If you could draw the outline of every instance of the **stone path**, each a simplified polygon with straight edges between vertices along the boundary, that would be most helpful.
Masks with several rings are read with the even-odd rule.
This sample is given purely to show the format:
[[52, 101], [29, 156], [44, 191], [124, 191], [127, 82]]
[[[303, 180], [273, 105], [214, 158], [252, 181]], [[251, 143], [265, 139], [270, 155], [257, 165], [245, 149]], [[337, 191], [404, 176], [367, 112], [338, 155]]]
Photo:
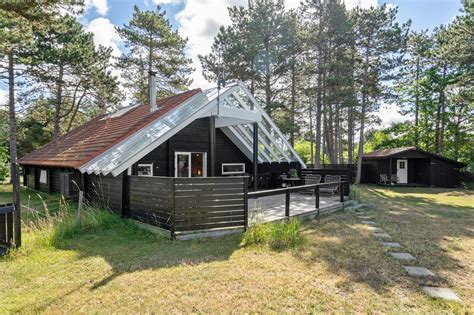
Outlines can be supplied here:
[[402, 260], [415, 260], [416, 258], [412, 255], [410, 253], [396, 252], [391, 252], [390, 255], [395, 258]]
[[[373, 236], [378, 239], [380, 244], [389, 249], [398, 248], [402, 246], [397, 242], [387, 242], [382, 240], [391, 239], [391, 236], [385, 232], [381, 227], [375, 227], [376, 223], [373, 219], [365, 210], [363, 204], [358, 204], [350, 209], [355, 211], [355, 215], [360, 222], [365, 225], [368, 230], [373, 232]], [[426, 286], [422, 286], [422, 291], [429, 296], [434, 298], [460, 302], [461, 300], [454, 291], [448, 288]], [[428, 269], [420, 266], [403, 266], [408, 275], [415, 277], [435, 277], [434, 273]], [[416, 257], [407, 252], [388, 252], [393, 258], [405, 261], [416, 261]]]
[[454, 291], [448, 288], [432, 287], [425, 286], [421, 288], [426, 294], [434, 298], [438, 298], [447, 300], [461, 302], [461, 300], [456, 294]]

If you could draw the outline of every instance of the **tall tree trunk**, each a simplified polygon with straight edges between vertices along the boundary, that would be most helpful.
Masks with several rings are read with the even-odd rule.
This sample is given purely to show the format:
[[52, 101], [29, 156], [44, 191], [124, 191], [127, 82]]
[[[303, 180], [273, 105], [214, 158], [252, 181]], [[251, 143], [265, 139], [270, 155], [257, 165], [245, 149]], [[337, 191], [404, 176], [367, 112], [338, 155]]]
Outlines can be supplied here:
[[352, 164], [353, 162], [353, 157], [354, 145], [353, 147], [354, 141], [354, 122], [353, 105], [351, 104], [348, 108], [348, 164]]
[[309, 129], [310, 147], [310, 164], [315, 164], [314, 157], [314, 152], [313, 135], [314, 137], [313, 128], [313, 108], [312, 110], [313, 105], [310, 101], [309, 106]]
[[416, 57], [416, 61], [415, 90], [415, 139], [414, 140], [416, 148], [418, 146], [419, 138], [419, 91], [418, 86], [419, 82], [420, 64], [420, 60], [419, 56]]
[[357, 165], [356, 184], [360, 184], [361, 180], [362, 163], [362, 159], [364, 144], [365, 118], [368, 94], [367, 96], [367, 87], [369, 58], [370, 38], [366, 47], [365, 56], [364, 74], [363, 76], [362, 91], [361, 114], [360, 121], [359, 144], [357, 161]]
[[53, 135], [53, 139], [59, 138], [60, 134], [60, 126], [61, 116], [62, 94], [63, 82], [64, 70], [64, 66], [62, 62], [60, 62], [59, 67], [59, 73], [57, 81], [56, 101], [55, 108], [54, 124]]
[[318, 56], [318, 65], [317, 86], [316, 109], [316, 134], [315, 141], [316, 145], [315, 160], [315, 167], [318, 168], [321, 166], [321, 151], [322, 129], [321, 121], [322, 113], [322, 90], [323, 86], [322, 81], [322, 66], [321, 53]]
[[441, 80], [437, 107], [436, 118], [435, 142], [435, 151], [438, 155], [442, 153], [442, 148], [444, 145], [444, 122], [445, 100], [445, 83], [446, 69], [446, 65], [443, 65], [443, 70]]
[[16, 119], [15, 111], [14, 78], [14, 67], [13, 52], [11, 49], [8, 54], [8, 75], [9, 97], [9, 145], [11, 169], [11, 180], [13, 188], [13, 201], [15, 209], [14, 218], [14, 226], [15, 246], [21, 246], [21, 210], [20, 187], [19, 171], [17, 157]]
[[294, 60], [292, 64], [291, 75], [291, 124], [290, 143], [292, 147], [294, 147], [295, 139], [295, 113], [296, 93], [296, 73], [295, 64]]

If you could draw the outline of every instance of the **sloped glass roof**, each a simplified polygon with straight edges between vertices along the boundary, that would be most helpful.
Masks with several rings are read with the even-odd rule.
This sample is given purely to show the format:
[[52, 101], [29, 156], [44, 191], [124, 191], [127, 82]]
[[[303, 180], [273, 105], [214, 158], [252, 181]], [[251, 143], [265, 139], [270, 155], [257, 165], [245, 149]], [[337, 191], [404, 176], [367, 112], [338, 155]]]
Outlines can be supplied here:
[[[253, 129], [252, 122], [257, 120], [258, 128], [258, 159], [260, 163], [267, 162], [299, 162], [303, 167], [307, 167], [289, 144], [285, 137], [246, 87], [240, 81], [228, 85], [219, 91], [215, 88], [209, 89], [197, 94], [180, 105], [97, 157], [80, 167], [81, 172], [93, 173], [106, 175], [110, 173], [117, 176], [148, 153], [171, 137], [194, 120], [198, 118], [216, 115], [219, 119], [219, 108], [227, 107], [232, 108], [233, 118], [237, 122], [221, 128], [227, 133], [231, 132], [231, 139], [249, 158], [253, 154]], [[251, 113], [258, 115], [258, 119], [241, 117]], [[219, 106], [216, 105], [219, 94]]]
[[[219, 105], [223, 106], [249, 110], [251, 109], [258, 110], [262, 115], [262, 120], [258, 122], [259, 162], [298, 162], [305, 168], [304, 163], [288, 142], [285, 137], [269, 116], [263, 109], [247, 88], [240, 82], [236, 82], [220, 89], [219, 98]], [[243, 124], [236, 126], [222, 128], [228, 128], [232, 133], [236, 134], [236, 138], [241, 139], [244, 143], [242, 145], [250, 150], [247, 155], [251, 154], [253, 146], [253, 128], [252, 124]], [[218, 94], [217, 88], [210, 88], [204, 92], [211, 102], [216, 102]]]

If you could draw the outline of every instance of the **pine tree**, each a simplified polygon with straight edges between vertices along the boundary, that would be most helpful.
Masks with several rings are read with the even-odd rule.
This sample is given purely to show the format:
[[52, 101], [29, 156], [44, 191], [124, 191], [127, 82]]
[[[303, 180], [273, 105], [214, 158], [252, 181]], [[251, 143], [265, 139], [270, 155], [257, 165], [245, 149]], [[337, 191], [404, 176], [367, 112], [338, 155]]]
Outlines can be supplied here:
[[143, 102], [147, 102], [149, 93], [148, 76], [149, 71], [153, 71], [157, 72], [158, 96], [165, 96], [176, 93], [177, 90], [184, 89], [191, 83], [189, 75], [192, 70], [189, 65], [191, 60], [185, 57], [184, 50], [187, 40], [182, 38], [177, 31], [173, 31], [169, 22], [165, 17], [165, 12], [158, 6], [155, 11], [141, 11], [138, 6], [134, 6], [133, 16], [129, 23], [124, 25], [122, 28], [116, 27], [117, 31], [123, 40], [128, 52], [119, 58], [118, 67], [122, 69], [122, 75], [126, 82], [124, 85], [133, 92], [133, 97], [136, 101]]
[[360, 120], [359, 141], [356, 183], [360, 183], [362, 166], [362, 157], [364, 150], [364, 133], [368, 115], [372, 112], [378, 109], [380, 100], [385, 96], [386, 86], [382, 86], [382, 82], [395, 79], [394, 72], [400, 67], [402, 62], [402, 57], [410, 23], [400, 25], [395, 22], [397, 9], [388, 9], [385, 4], [378, 8], [372, 8], [365, 10], [358, 8], [354, 11], [353, 17], [354, 21], [356, 40], [355, 42], [356, 46], [358, 63], [357, 67], [359, 71], [357, 76], [360, 86], [358, 93], [360, 96]]

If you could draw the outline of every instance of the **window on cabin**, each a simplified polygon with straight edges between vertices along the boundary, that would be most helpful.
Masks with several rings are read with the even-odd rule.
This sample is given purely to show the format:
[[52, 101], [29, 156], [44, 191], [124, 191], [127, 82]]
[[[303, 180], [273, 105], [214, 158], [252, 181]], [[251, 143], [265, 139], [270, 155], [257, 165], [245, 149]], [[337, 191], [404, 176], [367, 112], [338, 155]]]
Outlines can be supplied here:
[[151, 164], [138, 164], [138, 175], [141, 176], [153, 176], [153, 163]]
[[45, 170], [41, 170], [40, 173], [40, 177], [39, 182], [42, 184], [47, 184], [47, 171]]
[[242, 174], [242, 176], [245, 172], [245, 164], [243, 163], [223, 163], [222, 166], [222, 175], [233, 175]]

